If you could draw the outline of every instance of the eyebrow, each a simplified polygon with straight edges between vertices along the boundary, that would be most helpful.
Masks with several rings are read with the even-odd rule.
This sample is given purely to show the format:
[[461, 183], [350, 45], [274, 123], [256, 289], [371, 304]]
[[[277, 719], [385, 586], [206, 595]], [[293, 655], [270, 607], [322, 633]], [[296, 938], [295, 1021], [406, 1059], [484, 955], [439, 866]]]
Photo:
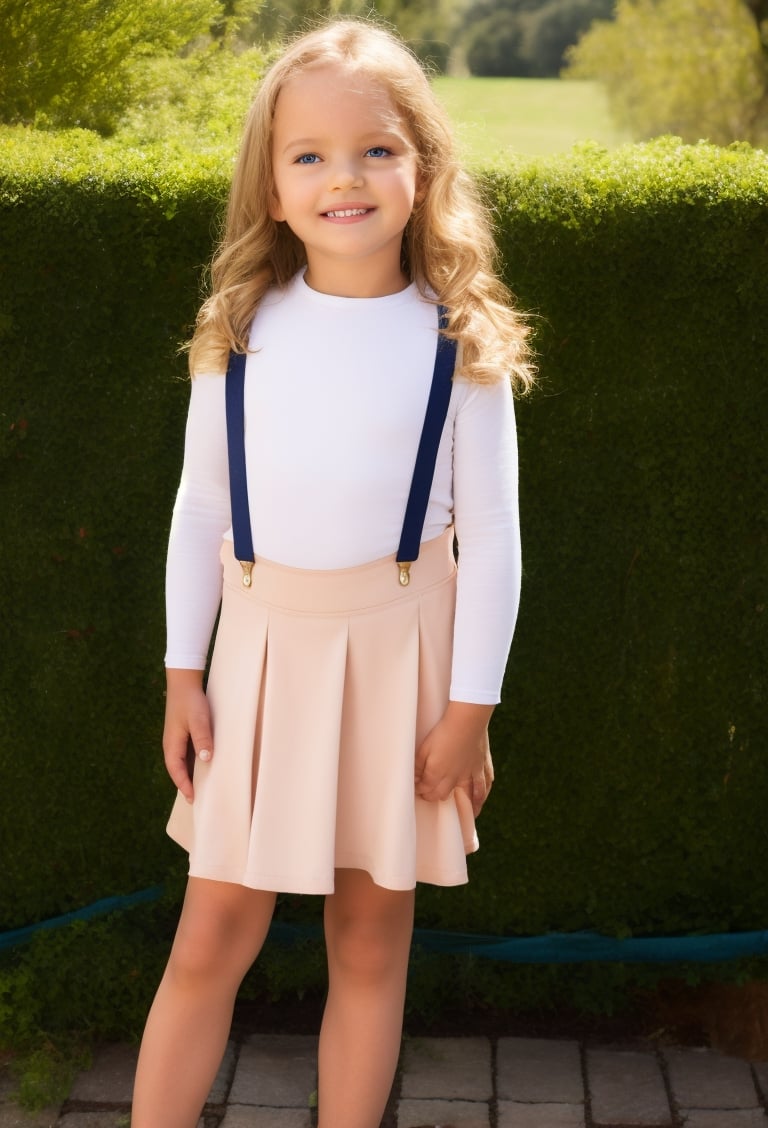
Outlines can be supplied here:
[[311, 149], [318, 147], [321, 143], [317, 138], [300, 138], [295, 140], [290, 140], [286, 146], [282, 150], [284, 153], [294, 148]]

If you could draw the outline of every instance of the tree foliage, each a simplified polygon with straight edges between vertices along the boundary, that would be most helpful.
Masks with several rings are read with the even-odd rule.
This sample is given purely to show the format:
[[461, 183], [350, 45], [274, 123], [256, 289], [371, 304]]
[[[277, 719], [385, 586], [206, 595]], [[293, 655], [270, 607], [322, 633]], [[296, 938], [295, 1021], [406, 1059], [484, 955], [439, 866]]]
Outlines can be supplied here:
[[598, 21], [568, 53], [567, 76], [600, 80], [605, 84], [615, 120], [640, 140], [670, 132], [691, 143], [703, 138], [722, 145], [741, 139], [760, 145], [768, 136], [768, 63], [764, 34], [768, 19], [767, 0], [619, 0], [613, 22]]
[[81, 126], [109, 134], [135, 93], [135, 63], [148, 56], [176, 51], [207, 32], [220, 14], [220, 0], [80, 0], [76, 3], [65, 3], [60, 0], [0, 0], [0, 114], [4, 122], [56, 127]]
[[323, 18], [348, 15], [357, 16], [374, 15], [397, 30], [417, 55], [444, 69], [455, 32], [454, 0], [379, 0], [373, 5], [367, 0], [264, 0], [252, 20], [245, 37], [253, 41], [267, 42], [284, 39], [306, 30]]
[[143, 147], [161, 142], [165, 151], [202, 153], [234, 148], [255, 89], [270, 57], [267, 51], [255, 46], [235, 52], [224, 50], [197, 51], [187, 56], [163, 56], [142, 61], [135, 80], [142, 93], [124, 112], [114, 138], [123, 145]]
[[[229, 110], [239, 101], [233, 85], [244, 81], [246, 105], [267, 46], [306, 29], [320, 19], [336, 15], [364, 15], [370, 11], [368, 0], [79, 0], [70, 4], [59, 0], [0, 0], [0, 122], [58, 129], [80, 127], [109, 135], [126, 121], [132, 134], [158, 133], [147, 117], [152, 109], [165, 121], [173, 108], [188, 104], [195, 121], [205, 117], [204, 108], [191, 85], [204, 87], [212, 105], [218, 101], [213, 86], [220, 80]], [[444, 70], [454, 26], [453, 0], [379, 0], [376, 14], [395, 26], [416, 51]], [[248, 62], [241, 59], [255, 47], [259, 50]]]
[[609, 16], [613, 6], [612, 0], [520, 0], [476, 0], [467, 10], [464, 48], [467, 65], [472, 74], [492, 76], [544, 77], [557, 75], [563, 65], [565, 52], [596, 19]]

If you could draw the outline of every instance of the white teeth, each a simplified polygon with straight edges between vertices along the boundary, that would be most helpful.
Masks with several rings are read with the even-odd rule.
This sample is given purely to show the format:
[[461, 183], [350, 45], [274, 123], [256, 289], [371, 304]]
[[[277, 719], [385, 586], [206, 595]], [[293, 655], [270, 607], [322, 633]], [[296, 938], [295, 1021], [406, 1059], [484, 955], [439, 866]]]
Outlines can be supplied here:
[[338, 218], [343, 218], [366, 214], [369, 209], [363, 208], [357, 208], [355, 209], [350, 209], [334, 211], [330, 211], [326, 213], [329, 217]]

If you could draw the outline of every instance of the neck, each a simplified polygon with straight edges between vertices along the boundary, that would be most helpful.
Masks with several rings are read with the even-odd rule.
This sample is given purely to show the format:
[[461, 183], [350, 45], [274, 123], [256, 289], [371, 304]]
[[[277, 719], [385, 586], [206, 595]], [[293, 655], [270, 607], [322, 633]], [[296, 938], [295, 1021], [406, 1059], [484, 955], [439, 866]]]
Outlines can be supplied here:
[[410, 286], [410, 279], [402, 270], [371, 270], [367, 264], [364, 270], [360, 264], [339, 264], [335, 266], [324, 264], [321, 270], [309, 263], [305, 276], [305, 282], [313, 290], [338, 297], [367, 298], [383, 297], [400, 292]]

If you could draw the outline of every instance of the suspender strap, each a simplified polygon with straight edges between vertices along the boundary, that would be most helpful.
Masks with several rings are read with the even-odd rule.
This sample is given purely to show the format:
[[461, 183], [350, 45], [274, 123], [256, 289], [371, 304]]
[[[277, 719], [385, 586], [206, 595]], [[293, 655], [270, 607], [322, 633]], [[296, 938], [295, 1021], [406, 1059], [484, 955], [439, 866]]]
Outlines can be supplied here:
[[243, 586], [250, 587], [254, 556], [247, 486], [244, 435], [244, 384], [246, 355], [231, 350], [226, 374], [225, 397], [230, 493], [235, 557], [241, 564], [243, 571]]
[[[456, 342], [445, 337], [442, 332], [447, 326], [447, 312], [442, 305], [439, 309], [440, 334], [438, 338], [432, 381], [409, 494], [406, 506], [401, 538], [396, 557], [401, 585], [408, 586], [410, 565], [418, 558], [422, 532], [432, 484], [438, 450], [450, 399], [457, 347]], [[254, 556], [247, 485], [244, 436], [244, 402], [245, 354], [230, 352], [226, 376], [225, 397], [230, 492], [235, 556], [243, 570], [243, 586], [250, 587]]]
[[409, 570], [412, 562], [418, 558], [423, 527], [434, 475], [438, 450], [450, 400], [457, 347], [456, 341], [445, 337], [442, 331], [446, 328], [448, 319], [446, 308], [439, 306], [439, 324], [441, 332], [438, 338], [434, 369], [422, 432], [417, 452], [409, 495], [407, 502], [400, 542], [396, 556], [399, 567], [399, 579], [402, 586], [409, 584]]

